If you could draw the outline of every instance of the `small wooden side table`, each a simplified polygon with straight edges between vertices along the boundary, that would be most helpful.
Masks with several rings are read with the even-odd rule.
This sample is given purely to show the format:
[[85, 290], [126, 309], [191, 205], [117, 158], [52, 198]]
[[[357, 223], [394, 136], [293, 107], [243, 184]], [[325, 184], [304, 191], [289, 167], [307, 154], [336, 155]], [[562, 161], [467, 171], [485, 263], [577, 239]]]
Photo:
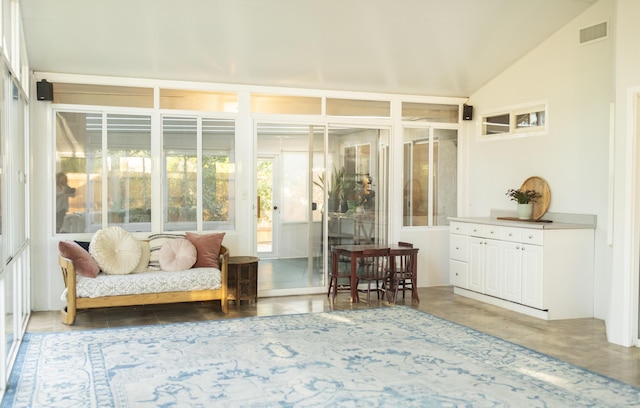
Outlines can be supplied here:
[[239, 302], [243, 300], [248, 300], [250, 305], [257, 300], [258, 257], [249, 256], [231, 256], [228, 261], [228, 283], [227, 300], [233, 300]]

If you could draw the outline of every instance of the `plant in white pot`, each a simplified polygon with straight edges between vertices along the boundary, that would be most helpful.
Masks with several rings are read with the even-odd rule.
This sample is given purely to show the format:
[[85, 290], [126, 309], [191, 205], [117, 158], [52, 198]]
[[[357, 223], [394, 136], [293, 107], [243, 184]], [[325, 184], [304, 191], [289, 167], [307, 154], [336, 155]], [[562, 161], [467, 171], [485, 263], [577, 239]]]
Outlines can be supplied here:
[[523, 219], [531, 219], [533, 211], [533, 203], [537, 201], [542, 195], [534, 190], [508, 189], [505, 195], [507, 195], [512, 201], [516, 201], [518, 204], [518, 218]]

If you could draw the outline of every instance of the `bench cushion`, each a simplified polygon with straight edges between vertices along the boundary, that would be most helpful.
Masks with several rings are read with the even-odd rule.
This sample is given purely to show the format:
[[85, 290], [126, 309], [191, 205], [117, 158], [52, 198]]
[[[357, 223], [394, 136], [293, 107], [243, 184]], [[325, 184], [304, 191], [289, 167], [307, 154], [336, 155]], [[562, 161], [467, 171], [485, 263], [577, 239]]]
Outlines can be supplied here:
[[193, 268], [188, 270], [172, 272], [162, 271], [147, 271], [122, 275], [106, 275], [100, 272], [96, 278], [88, 278], [81, 276], [77, 276], [76, 291], [76, 297], [95, 298], [105, 296], [130, 295], [169, 292], [177, 292], [198, 290], [217, 289], [221, 288], [221, 270], [213, 268]]

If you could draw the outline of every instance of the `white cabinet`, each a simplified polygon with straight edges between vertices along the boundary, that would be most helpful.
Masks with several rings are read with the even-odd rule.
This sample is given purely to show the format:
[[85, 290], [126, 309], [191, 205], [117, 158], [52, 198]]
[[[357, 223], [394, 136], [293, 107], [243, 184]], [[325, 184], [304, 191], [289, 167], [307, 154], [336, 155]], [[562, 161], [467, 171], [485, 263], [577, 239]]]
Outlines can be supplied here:
[[502, 295], [501, 290], [502, 271], [501, 262], [501, 242], [496, 240], [485, 239], [484, 246], [485, 247], [484, 254], [484, 284], [485, 288], [484, 290], [486, 294], [499, 297]]
[[543, 252], [541, 246], [525, 244], [518, 242], [503, 242], [502, 247], [502, 268], [503, 274], [501, 292], [501, 297], [506, 300], [519, 303], [540, 309], [545, 309], [542, 300], [542, 280], [543, 276], [542, 263], [542, 256]]
[[450, 277], [456, 293], [546, 319], [593, 317], [593, 256], [594, 228], [530, 228], [513, 226], [513, 222], [506, 224], [451, 221], [450, 234]]
[[470, 255], [469, 268], [470, 272], [468, 289], [483, 292], [497, 297], [499, 290], [500, 272], [501, 268], [500, 261], [500, 241], [490, 239], [471, 237], [469, 241], [470, 243]]
[[522, 250], [523, 245], [518, 242], [504, 242], [502, 246], [502, 267], [504, 272], [502, 282], [502, 297], [509, 301], [520, 303], [522, 302]]
[[451, 223], [450, 228], [450, 282], [454, 285], [463, 288], [468, 288], [469, 270], [469, 265], [468, 261], [469, 255], [469, 247], [468, 224], [462, 223]]
[[532, 245], [522, 244], [522, 267], [521, 271], [522, 291], [522, 303], [528, 306], [540, 309], [546, 309], [547, 307], [544, 302], [543, 289], [543, 281], [544, 277], [543, 270], [543, 251], [542, 247]]
[[501, 276], [500, 252], [501, 242], [494, 238], [500, 238], [501, 232], [500, 227], [492, 225], [471, 224], [469, 228], [469, 235], [471, 236], [469, 240], [470, 255], [469, 260], [469, 285], [468, 289], [498, 297], [500, 290], [499, 288]]

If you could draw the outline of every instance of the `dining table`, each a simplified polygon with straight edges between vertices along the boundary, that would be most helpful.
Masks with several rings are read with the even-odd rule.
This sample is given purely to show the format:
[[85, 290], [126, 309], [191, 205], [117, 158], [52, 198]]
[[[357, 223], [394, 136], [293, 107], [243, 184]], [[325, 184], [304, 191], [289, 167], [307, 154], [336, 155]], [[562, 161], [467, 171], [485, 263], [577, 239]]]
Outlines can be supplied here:
[[[344, 245], [337, 245], [331, 246], [331, 263], [332, 273], [336, 274], [338, 270], [340, 257], [350, 258], [350, 295], [351, 303], [356, 303], [358, 300], [358, 292], [357, 288], [358, 280], [357, 274], [358, 260], [363, 258], [364, 251], [370, 249], [389, 249], [390, 267], [391, 271], [394, 271], [395, 265], [395, 256], [406, 255], [411, 255], [412, 279], [412, 300], [419, 301], [417, 290], [417, 256], [419, 249], [414, 247], [402, 246], [395, 244], [348, 244]], [[390, 277], [396, 275], [391, 272]]]

